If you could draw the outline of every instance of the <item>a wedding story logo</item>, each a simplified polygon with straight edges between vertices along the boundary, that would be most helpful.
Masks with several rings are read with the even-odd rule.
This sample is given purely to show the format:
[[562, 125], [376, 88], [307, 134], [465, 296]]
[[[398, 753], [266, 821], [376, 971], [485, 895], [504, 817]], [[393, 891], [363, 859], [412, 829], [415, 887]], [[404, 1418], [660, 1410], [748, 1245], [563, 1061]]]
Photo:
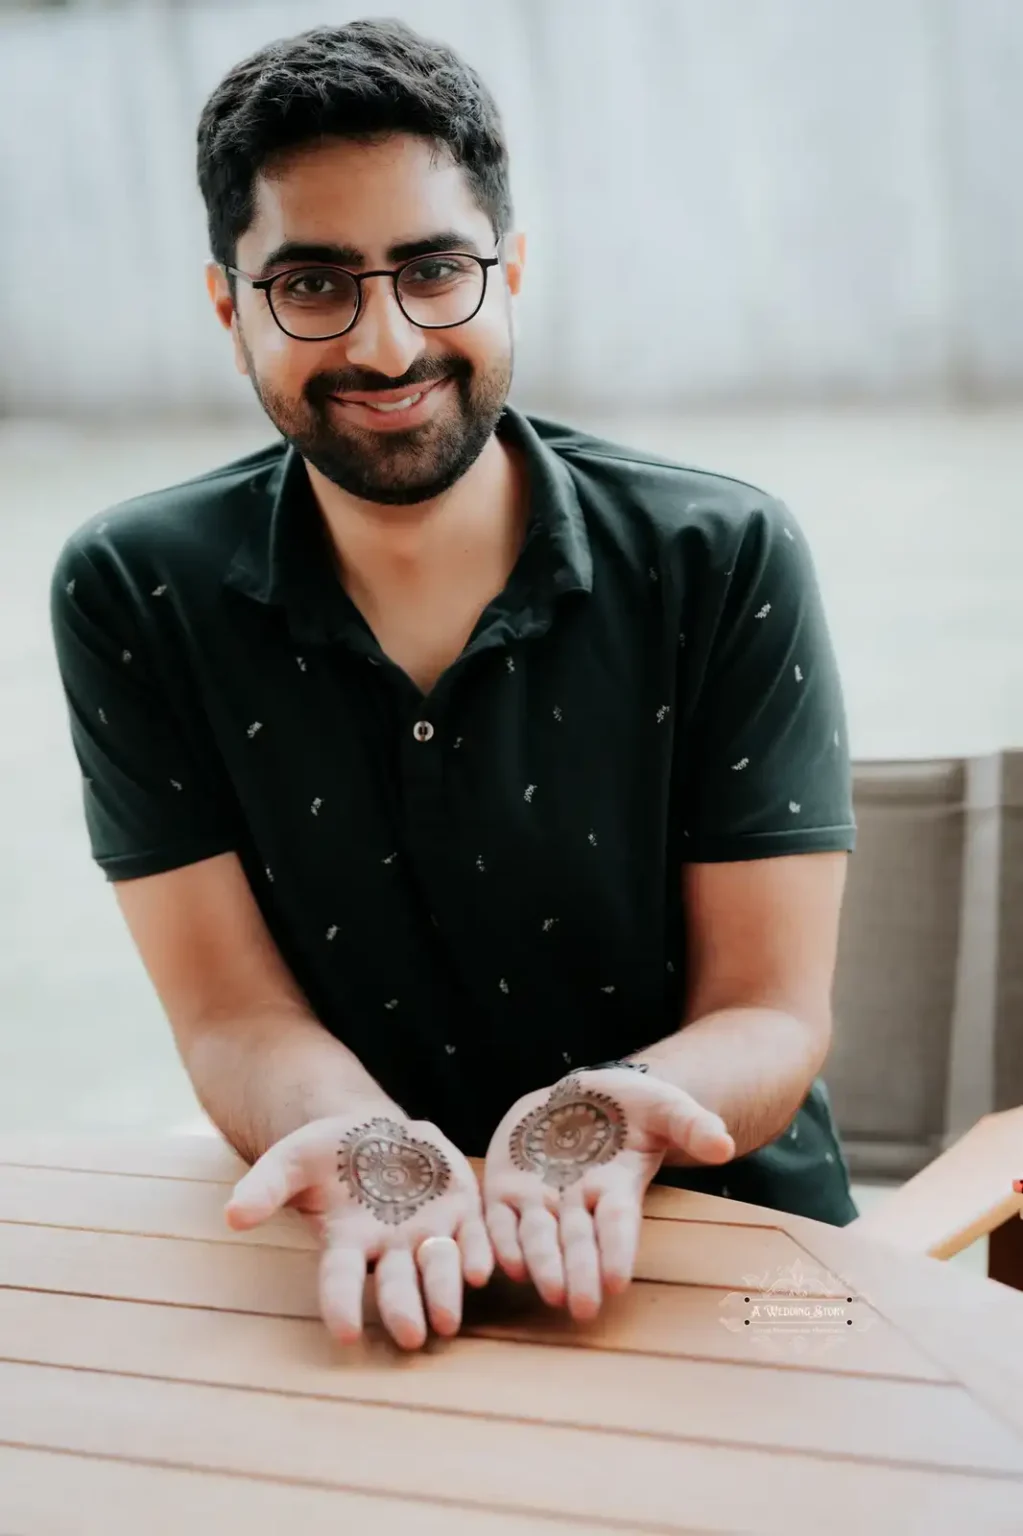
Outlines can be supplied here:
[[815, 1269], [797, 1259], [792, 1265], [762, 1274], [745, 1275], [743, 1291], [730, 1292], [720, 1303], [722, 1325], [732, 1333], [747, 1335], [751, 1347], [774, 1357], [802, 1357], [824, 1353], [873, 1325], [877, 1315], [841, 1278], [829, 1272]]

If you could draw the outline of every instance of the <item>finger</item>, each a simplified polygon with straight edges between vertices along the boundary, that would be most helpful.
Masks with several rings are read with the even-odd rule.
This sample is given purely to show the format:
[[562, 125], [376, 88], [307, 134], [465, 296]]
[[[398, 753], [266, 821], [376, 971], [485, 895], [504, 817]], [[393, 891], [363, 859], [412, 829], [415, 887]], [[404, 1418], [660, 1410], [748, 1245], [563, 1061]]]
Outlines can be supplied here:
[[364, 1287], [367, 1269], [366, 1255], [357, 1248], [327, 1246], [322, 1256], [319, 1275], [319, 1294], [321, 1313], [329, 1331], [342, 1343], [355, 1343], [362, 1335]]
[[588, 1320], [596, 1316], [599, 1310], [601, 1297], [601, 1283], [600, 1266], [593, 1217], [580, 1201], [562, 1205], [560, 1216], [560, 1235], [569, 1310], [572, 1316], [579, 1320]]
[[609, 1293], [618, 1294], [626, 1289], [632, 1278], [638, 1249], [642, 1218], [641, 1206], [637, 1200], [608, 1194], [603, 1196], [597, 1204], [594, 1218], [604, 1286]]
[[268, 1149], [237, 1183], [224, 1209], [229, 1226], [237, 1230], [245, 1230], [261, 1223], [306, 1189], [312, 1181], [301, 1144], [281, 1142]]
[[425, 1342], [427, 1331], [416, 1264], [411, 1252], [403, 1247], [386, 1250], [377, 1263], [375, 1273], [376, 1293], [379, 1312], [383, 1324], [402, 1348], [413, 1349], [420, 1347]]
[[459, 1244], [452, 1238], [446, 1237], [427, 1241], [420, 1246], [416, 1256], [430, 1324], [438, 1334], [449, 1337], [457, 1333], [462, 1321], [462, 1260]]
[[497, 1259], [505, 1273], [514, 1280], [523, 1281], [527, 1275], [526, 1265], [519, 1239], [519, 1220], [517, 1212], [505, 1203], [499, 1201], [488, 1205], [486, 1212], [487, 1227]]
[[[494, 1252], [485, 1222], [481, 1216], [473, 1216], [464, 1221], [458, 1233], [458, 1239], [463, 1270], [466, 1282], [475, 1287], [484, 1286], [492, 1276], [494, 1268]], [[514, 1233], [514, 1212], [508, 1212], [512, 1216]]]
[[539, 1293], [548, 1304], [555, 1306], [563, 1305], [565, 1298], [565, 1278], [556, 1217], [542, 1205], [529, 1205], [522, 1214], [519, 1223], [519, 1240], [528, 1271]]
[[704, 1106], [683, 1090], [668, 1088], [659, 1117], [659, 1131], [675, 1146], [704, 1162], [718, 1163], [730, 1160], [735, 1154], [735, 1143], [721, 1117]]

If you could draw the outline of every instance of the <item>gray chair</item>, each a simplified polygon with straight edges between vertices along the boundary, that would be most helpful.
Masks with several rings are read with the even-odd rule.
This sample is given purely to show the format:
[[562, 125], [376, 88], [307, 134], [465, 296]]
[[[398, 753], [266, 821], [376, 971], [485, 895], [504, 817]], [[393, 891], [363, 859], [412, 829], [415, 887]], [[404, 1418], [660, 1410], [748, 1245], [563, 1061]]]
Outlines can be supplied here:
[[909, 1181], [877, 1211], [851, 1225], [946, 1258], [984, 1232], [991, 1233], [990, 1270], [1023, 1287], [1023, 1222], [1016, 1219], [1022, 1201], [1011, 1184], [1023, 1175], [1023, 1042], [1023, 750], [961, 760], [856, 764], [854, 790], [859, 828], [858, 849], [851, 862], [836, 974], [834, 1043], [824, 1070], [853, 1178]]

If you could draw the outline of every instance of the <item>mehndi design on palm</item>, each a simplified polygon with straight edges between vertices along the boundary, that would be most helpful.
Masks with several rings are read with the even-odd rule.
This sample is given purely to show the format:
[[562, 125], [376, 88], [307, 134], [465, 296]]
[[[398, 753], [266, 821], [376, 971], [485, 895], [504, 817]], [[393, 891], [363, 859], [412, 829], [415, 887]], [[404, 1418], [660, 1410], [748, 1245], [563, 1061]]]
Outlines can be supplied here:
[[417, 1214], [426, 1203], [444, 1192], [448, 1187], [451, 1175], [450, 1166], [440, 1149], [431, 1143], [409, 1136], [406, 1128], [397, 1122], [380, 1117], [353, 1128], [343, 1139], [339, 1148], [337, 1169], [340, 1180], [352, 1196], [384, 1223], [396, 1226]]
[[570, 1077], [555, 1086], [546, 1102], [529, 1113], [511, 1132], [508, 1146], [512, 1162], [522, 1171], [540, 1174], [544, 1183], [561, 1191], [579, 1181], [589, 1170], [613, 1159], [626, 1143], [627, 1121], [621, 1106], [608, 1095], [588, 1090], [577, 1077]]

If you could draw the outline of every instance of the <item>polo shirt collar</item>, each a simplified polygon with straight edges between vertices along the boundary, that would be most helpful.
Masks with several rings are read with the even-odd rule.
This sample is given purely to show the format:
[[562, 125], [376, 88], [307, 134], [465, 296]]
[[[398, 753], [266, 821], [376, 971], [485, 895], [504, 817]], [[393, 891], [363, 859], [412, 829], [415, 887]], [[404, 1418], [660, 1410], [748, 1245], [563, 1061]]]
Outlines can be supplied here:
[[[284, 608], [293, 638], [313, 643], [345, 638], [368, 650], [375, 644], [363, 619], [342, 586], [336, 570], [334, 549], [311, 488], [302, 457], [289, 445], [268, 475], [252, 482], [251, 489], [257, 502], [251, 522], [226, 571], [224, 584], [263, 604]], [[528, 470], [530, 510], [525, 542], [504, 593], [490, 605], [491, 620], [481, 644], [495, 644], [541, 632], [550, 625], [556, 599], [572, 591], [590, 593], [593, 583], [593, 563], [585, 521], [572, 475], [564, 461], [543, 439], [525, 415], [507, 405], [495, 429], [522, 450]]]

